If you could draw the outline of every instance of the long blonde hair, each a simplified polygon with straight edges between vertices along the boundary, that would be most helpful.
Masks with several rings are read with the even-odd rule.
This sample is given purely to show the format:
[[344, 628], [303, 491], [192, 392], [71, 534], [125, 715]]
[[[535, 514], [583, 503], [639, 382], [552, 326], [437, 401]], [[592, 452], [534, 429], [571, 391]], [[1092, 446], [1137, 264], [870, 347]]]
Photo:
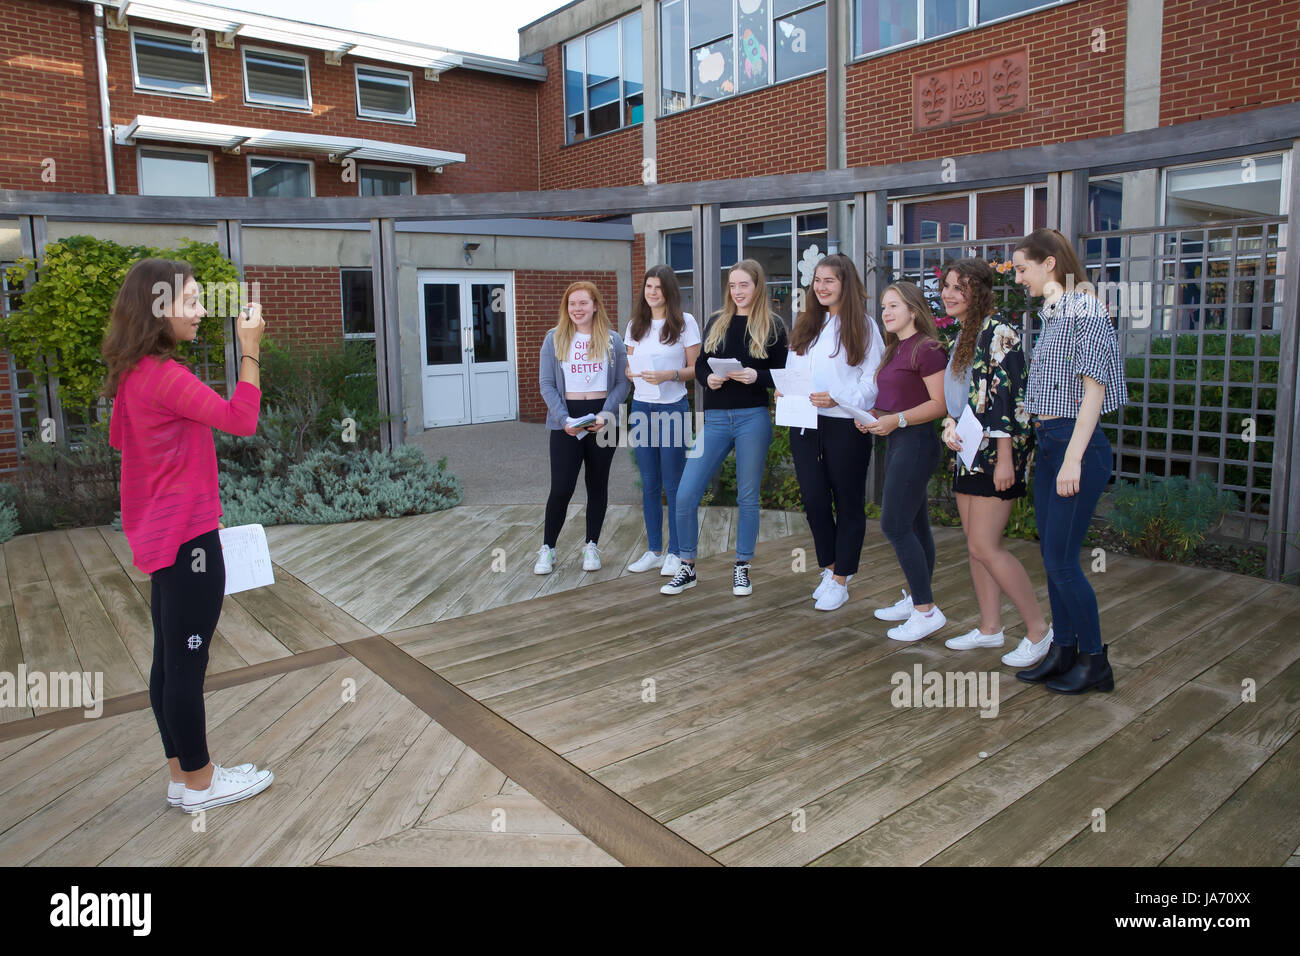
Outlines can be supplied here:
[[[747, 319], [748, 351], [752, 358], [767, 358], [767, 345], [775, 344], [777, 337], [776, 323], [781, 318], [772, 312], [766, 289], [765, 273], [760, 263], [752, 259], [744, 259], [736, 263], [728, 272], [740, 271], [745, 272], [755, 284], [755, 291]], [[737, 313], [738, 309], [731, 295], [728, 283], [723, 309], [714, 314], [705, 338], [704, 349], [705, 353], [715, 353], [722, 348], [732, 319]]]
[[594, 306], [590, 335], [591, 339], [589, 357], [592, 362], [604, 362], [609, 350], [611, 327], [610, 321], [597, 287], [591, 281], [579, 280], [569, 284], [562, 296], [557, 324], [554, 328], [554, 345], [557, 358], [562, 362], [566, 359], [577, 331], [576, 326], [568, 313], [567, 307], [571, 295], [577, 291], [588, 291]]

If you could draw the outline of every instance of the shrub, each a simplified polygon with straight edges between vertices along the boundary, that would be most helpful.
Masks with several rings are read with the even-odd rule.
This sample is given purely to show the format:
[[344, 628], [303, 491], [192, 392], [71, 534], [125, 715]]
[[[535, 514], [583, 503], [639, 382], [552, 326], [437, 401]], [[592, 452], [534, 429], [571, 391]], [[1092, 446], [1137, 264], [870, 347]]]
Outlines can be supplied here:
[[0, 543], [7, 541], [20, 532], [21, 528], [16, 508], [12, 503], [6, 501], [0, 504]]
[[1203, 542], [1207, 534], [1227, 513], [1239, 507], [1235, 493], [1220, 490], [1212, 479], [1202, 475], [1195, 483], [1179, 476], [1158, 480], [1145, 477], [1137, 483], [1120, 482], [1113, 494], [1113, 510], [1109, 518], [1111, 526], [1126, 544], [1143, 557], [1158, 560], [1178, 560]]
[[24, 448], [22, 466], [11, 480], [0, 485], [3, 490], [0, 496], [12, 509], [22, 531], [29, 532], [107, 524], [120, 506], [120, 455], [108, 444], [108, 424], [102, 423], [90, 427], [83, 441], [74, 446], [63, 446], [50, 443], [34, 443]]

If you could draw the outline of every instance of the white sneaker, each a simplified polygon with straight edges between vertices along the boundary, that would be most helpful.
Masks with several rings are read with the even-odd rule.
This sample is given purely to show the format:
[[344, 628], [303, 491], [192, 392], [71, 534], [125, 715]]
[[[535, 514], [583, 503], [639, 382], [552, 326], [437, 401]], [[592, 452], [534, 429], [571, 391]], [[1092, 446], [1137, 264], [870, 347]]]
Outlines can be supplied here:
[[642, 572], [661, 567], [665, 561], [665, 557], [661, 555], [657, 555], [652, 551], [647, 550], [641, 557], [634, 562], [628, 565], [627, 570], [631, 572]]
[[544, 546], [538, 551], [538, 559], [534, 567], [534, 573], [540, 575], [549, 574], [553, 570], [555, 555], [555, 548]]
[[873, 614], [877, 619], [887, 621], [907, 621], [913, 612], [913, 602], [911, 596], [904, 590], [902, 599], [889, 607], [876, 609]]
[[[182, 802], [185, 786], [184, 782], [179, 782], [169, 781], [167, 792], [167, 801], [170, 806], [180, 806]], [[253, 763], [244, 763], [228, 769], [242, 773], [253, 772], [256, 768]]]
[[180, 807], [187, 813], [193, 813], [240, 801], [256, 795], [270, 786], [274, 778], [270, 770], [255, 770], [247, 772], [237, 772], [231, 768], [215, 766], [210, 786], [203, 790], [195, 790], [185, 787]]
[[830, 611], [840, 608], [848, 599], [848, 591], [846, 586], [836, 583], [832, 577], [827, 580], [826, 589], [815, 604], [815, 609], [823, 611]]
[[985, 634], [977, 627], [966, 634], [945, 641], [945, 646], [951, 649], [960, 650], [965, 650], [983, 647], [1001, 647], [1004, 643], [1004, 631], [1000, 630], [994, 634]]
[[820, 572], [820, 580], [812, 595], [815, 600], [819, 600], [825, 592], [826, 588], [827, 582], [832, 580], [833, 572], [830, 568], [822, 568]]
[[1026, 668], [1036, 664], [1044, 658], [1050, 648], [1053, 637], [1053, 630], [1049, 627], [1047, 634], [1036, 644], [1030, 641], [1028, 637], [1024, 637], [1016, 649], [1001, 658], [1003, 665]]
[[677, 571], [682, 565], [682, 560], [675, 554], [669, 553], [665, 556], [660, 573], [663, 576], [667, 576], [672, 577], [676, 575]]
[[935, 606], [928, 614], [914, 609], [906, 622], [888, 630], [887, 634], [892, 639], [905, 642], [911, 642], [919, 640], [939, 630], [946, 625], [947, 621], [942, 612]]
[[588, 541], [584, 546], [582, 551], [583, 559], [583, 571], [589, 571], [600, 570], [602, 566], [597, 545], [593, 541]]
[[752, 584], [749, 574], [750, 566], [748, 562], [733, 565], [733, 595], [740, 596], [744, 596], [752, 594]]

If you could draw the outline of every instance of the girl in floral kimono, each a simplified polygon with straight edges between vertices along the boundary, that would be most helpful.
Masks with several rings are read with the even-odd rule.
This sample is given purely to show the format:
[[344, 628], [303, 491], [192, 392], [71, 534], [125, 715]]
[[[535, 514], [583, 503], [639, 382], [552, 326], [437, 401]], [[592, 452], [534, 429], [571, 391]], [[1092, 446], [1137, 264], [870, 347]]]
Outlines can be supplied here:
[[[1017, 324], [996, 312], [993, 268], [980, 258], [962, 258], [946, 265], [941, 294], [947, 313], [959, 322], [961, 330], [952, 352], [945, 384], [965, 383], [959, 391], [985, 433], [969, 469], [958, 455], [953, 485], [968, 546], [969, 563], [981, 617], [979, 626], [966, 634], [946, 641], [946, 647], [960, 650], [1004, 645], [1000, 598], [1005, 592], [1020, 613], [1028, 631], [1016, 650], [1001, 658], [1006, 665], [1024, 667], [1039, 662], [1051, 645], [1051, 632], [1022, 563], [1003, 545], [1003, 534], [1016, 500], [1026, 495], [1026, 482], [1034, 440], [1025, 403], [1027, 365]], [[963, 409], [950, 407], [950, 416], [943, 421], [945, 444], [959, 453], [963, 445], [956, 434], [956, 421]]]

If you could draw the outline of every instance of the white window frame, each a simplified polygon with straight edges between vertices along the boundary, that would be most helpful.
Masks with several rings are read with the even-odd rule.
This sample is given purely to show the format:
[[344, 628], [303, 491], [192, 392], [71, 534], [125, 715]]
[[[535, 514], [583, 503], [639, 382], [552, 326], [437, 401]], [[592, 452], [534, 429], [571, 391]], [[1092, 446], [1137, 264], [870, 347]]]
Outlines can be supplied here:
[[[561, 81], [563, 105], [563, 117], [565, 128], [565, 145], [571, 145], [640, 125], [644, 124], [645, 110], [645, 66], [643, 55], [641, 86], [642, 108], [641, 123], [633, 124], [623, 122], [626, 111], [626, 67], [624, 59], [623, 23], [634, 18], [641, 20], [641, 14], [639, 10], [602, 24], [596, 28], [564, 41], [561, 45]], [[590, 115], [586, 44], [588, 38], [612, 25], [618, 25], [618, 99], [620, 122], [618, 128], [595, 134], [590, 133]], [[568, 101], [567, 78], [567, 46], [576, 41], [583, 42], [583, 94], [582, 111], [585, 133], [581, 140], [572, 139], [568, 125], [570, 116], [575, 114]], [[644, 23], [639, 23], [644, 41]]]
[[[245, 105], [266, 108], [308, 113], [312, 112], [313, 106], [309, 58], [307, 56], [277, 49], [252, 45], [241, 45], [241, 70], [243, 78]], [[300, 60], [303, 66], [306, 91], [306, 105], [293, 105], [256, 99], [249, 86], [247, 68], [247, 56], [248, 52], [268, 54], [288, 59]]]
[[1075, 2], [1075, 0], [1045, 0], [1030, 8], [983, 22], [978, 19], [979, 0], [969, 0], [968, 25], [949, 32], [930, 37], [924, 35], [924, 0], [917, 0], [917, 39], [907, 41], [861, 54], [856, 52], [859, 0], [849, 0], [850, 42], [853, 48], [850, 52], [850, 64], [911, 47], [954, 37], [996, 24], [1004, 23], [1017, 18], [1034, 14], [1045, 10]]
[[358, 177], [357, 181], [358, 195], [362, 195], [361, 174], [366, 170], [376, 170], [386, 172], [398, 171], [407, 173], [410, 177], [412, 189], [411, 195], [418, 195], [418, 188], [416, 170], [410, 167], [402, 166], [391, 166], [367, 163], [358, 165]]
[[376, 332], [364, 333], [348, 332], [346, 328], [346, 317], [343, 313], [344, 294], [343, 278], [345, 273], [354, 272], [372, 272], [368, 267], [340, 267], [339, 271], [340, 289], [340, 320], [343, 340], [348, 341], [374, 341], [376, 337]]
[[[414, 76], [412, 72], [365, 64], [355, 63], [354, 68], [354, 87], [357, 118], [365, 121], [394, 123], [405, 125], [415, 125], [416, 119]], [[404, 118], [397, 117], [392, 114], [379, 114], [363, 111], [360, 98], [360, 70], [406, 78], [410, 95], [410, 112], [408, 117]]]
[[[1279, 212], [1271, 215], [1287, 215], [1291, 169], [1289, 161], [1291, 150], [1278, 150], [1263, 153], [1247, 154], [1194, 163], [1180, 164], [1171, 164], [1160, 169], [1160, 183], [1159, 222], [1163, 228], [1166, 224], [1168, 189], [1167, 179], [1169, 171], [1180, 171], [1205, 166], [1212, 166], [1241, 161], [1248, 158], [1253, 160], [1270, 159], [1277, 156], [1281, 156]], [[1180, 228], [1179, 226], [1169, 226], [1170, 230]]]
[[179, 153], [195, 155], [202, 155], [206, 158], [208, 170], [208, 198], [215, 197], [215, 182], [213, 158], [212, 152], [207, 150], [179, 148], [169, 146], [161, 147], [140, 145], [136, 147], [137, 167], [137, 194], [142, 195], [164, 195], [166, 194], [146, 193], [142, 192], [143, 182], [143, 160], [145, 152], [156, 153]]
[[315, 161], [295, 158], [261, 155], [248, 155], [246, 161], [246, 170], [248, 185], [248, 195], [253, 198], [253, 176], [252, 165], [254, 161], [261, 161], [304, 165], [308, 167], [309, 177], [309, 197], [316, 197], [314, 171], [315, 173]]
[[146, 85], [141, 82], [137, 64], [135, 39], [137, 35], [153, 36], [182, 41], [192, 48], [194, 38], [192, 34], [184, 34], [152, 28], [130, 26], [130, 41], [133, 87], [134, 91], [156, 95], [174, 96], [189, 99], [199, 99], [212, 100], [211, 66], [205, 30], [204, 36], [203, 53], [206, 89], [204, 93], [183, 93], [175, 90]]

